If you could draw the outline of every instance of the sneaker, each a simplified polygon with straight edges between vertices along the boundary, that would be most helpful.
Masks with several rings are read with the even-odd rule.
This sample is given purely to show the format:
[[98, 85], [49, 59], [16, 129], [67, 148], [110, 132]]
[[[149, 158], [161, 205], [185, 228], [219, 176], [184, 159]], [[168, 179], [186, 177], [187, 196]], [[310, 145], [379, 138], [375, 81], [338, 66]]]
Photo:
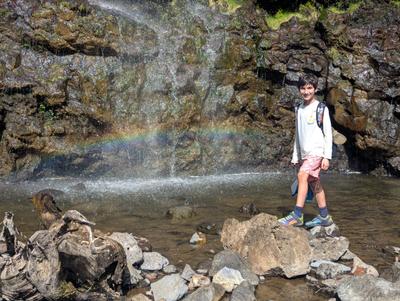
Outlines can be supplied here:
[[329, 226], [333, 224], [333, 220], [331, 216], [329, 214], [328, 216], [324, 218], [319, 215], [312, 219], [312, 220], [305, 223], [305, 227], [308, 228], [312, 228], [318, 226], [325, 226], [323, 227]]
[[284, 225], [290, 225], [298, 227], [298, 226], [302, 226], [304, 222], [303, 215], [300, 217], [299, 217], [292, 211], [290, 214], [285, 217], [278, 220], [278, 222]]

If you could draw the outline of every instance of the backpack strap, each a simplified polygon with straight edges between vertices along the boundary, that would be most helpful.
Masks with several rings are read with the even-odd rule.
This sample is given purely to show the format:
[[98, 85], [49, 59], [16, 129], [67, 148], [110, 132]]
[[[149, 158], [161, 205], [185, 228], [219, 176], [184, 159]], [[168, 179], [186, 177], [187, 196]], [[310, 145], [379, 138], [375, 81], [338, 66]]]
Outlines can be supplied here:
[[316, 110], [316, 121], [319, 128], [321, 129], [322, 133], [324, 133], [323, 130], [323, 123], [324, 111], [326, 106], [323, 102], [319, 102], [319, 103]]

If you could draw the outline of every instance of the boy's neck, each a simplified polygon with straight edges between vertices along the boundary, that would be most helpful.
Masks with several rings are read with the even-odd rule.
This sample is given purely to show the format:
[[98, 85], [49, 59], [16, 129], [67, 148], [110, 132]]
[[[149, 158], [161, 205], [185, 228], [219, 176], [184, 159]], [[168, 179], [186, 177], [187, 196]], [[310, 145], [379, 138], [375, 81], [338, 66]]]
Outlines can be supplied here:
[[313, 99], [306, 101], [308, 100], [303, 100], [304, 107], [305, 106], [307, 106], [316, 101], [316, 98], [311, 98]]

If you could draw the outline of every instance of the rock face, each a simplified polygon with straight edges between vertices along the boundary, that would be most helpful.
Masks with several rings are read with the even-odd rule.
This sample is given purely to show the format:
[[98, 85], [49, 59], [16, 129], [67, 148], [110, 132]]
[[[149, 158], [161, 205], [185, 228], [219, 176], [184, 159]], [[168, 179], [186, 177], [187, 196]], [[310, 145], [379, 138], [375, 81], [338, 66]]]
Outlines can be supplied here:
[[390, 2], [367, 1], [354, 11], [321, 10], [316, 18], [304, 23], [295, 18], [273, 30], [264, 24], [267, 13], [248, 0], [240, 9], [226, 11], [204, 1], [162, 1], [138, 2], [93, 0], [51, 1], [22, 0], [17, 3], [2, 0], [0, 7], [0, 176], [14, 176], [21, 179], [39, 176], [64, 175], [98, 176], [103, 175], [142, 175], [196, 174], [243, 169], [266, 170], [288, 166], [294, 134], [293, 108], [298, 99], [295, 83], [301, 71], [320, 75], [320, 99], [326, 98], [336, 128], [345, 134], [348, 141], [339, 151], [333, 165], [340, 169], [352, 168], [366, 171], [379, 170], [381, 166], [391, 173], [398, 174], [400, 170], [399, 71], [399, 8]]
[[288, 227], [278, 224], [277, 217], [262, 213], [249, 220], [240, 222], [235, 219], [227, 219], [224, 224], [221, 234], [221, 240], [225, 248], [228, 248], [237, 252], [248, 261], [253, 272], [259, 275], [271, 273], [281, 273], [289, 278], [306, 274], [309, 269], [309, 263], [312, 257], [312, 252], [308, 240], [308, 235], [305, 230], [293, 227]]

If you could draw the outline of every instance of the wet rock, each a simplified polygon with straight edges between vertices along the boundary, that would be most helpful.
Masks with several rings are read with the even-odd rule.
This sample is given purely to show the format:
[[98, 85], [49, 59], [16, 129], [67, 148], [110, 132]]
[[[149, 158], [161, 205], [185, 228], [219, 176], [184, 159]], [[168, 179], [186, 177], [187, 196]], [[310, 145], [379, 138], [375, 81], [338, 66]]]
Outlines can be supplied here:
[[240, 222], [235, 219], [229, 219], [225, 221], [221, 235], [221, 240], [225, 248], [228, 248], [237, 252], [243, 257], [247, 259], [253, 272], [259, 275], [270, 273], [281, 273], [287, 277], [293, 277], [306, 274], [309, 269], [309, 263], [312, 257], [312, 253], [307, 236], [307, 231], [293, 227], [287, 227], [279, 224], [276, 217], [262, 213], [247, 221]]
[[189, 290], [193, 290], [194, 288], [206, 286], [210, 284], [211, 282], [210, 278], [206, 276], [197, 274], [194, 274], [191, 278], [189, 285]]
[[167, 217], [175, 220], [186, 219], [192, 217], [196, 215], [196, 213], [192, 207], [188, 206], [179, 206], [172, 208], [168, 209], [167, 213]]
[[202, 287], [201, 287], [194, 292], [183, 299], [183, 301], [214, 301], [221, 300], [225, 293], [225, 289], [220, 285], [215, 283], [210, 283], [212, 284]]
[[141, 270], [156, 271], [161, 270], [166, 266], [169, 264], [169, 260], [163, 256], [159, 253], [155, 252], [143, 252], [143, 262], [141, 266], [140, 265]]
[[392, 267], [387, 269], [382, 272], [381, 277], [391, 282], [399, 282], [400, 284], [400, 262], [396, 262], [391, 266]]
[[114, 232], [109, 237], [117, 242], [123, 247], [125, 254], [127, 266], [130, 276], [130, 284], [135, 285], [140, 282], [144, 278], [140, 275], [140, 271], [135, 268], [134, 269], [134, 265], [142, 261], [143, 259], [143, 253], [136, 241], [132, 235], [128, 233]]
[[353, 260], [353, 265], [351, 273], [354, 275], [358, 276], [365, 275], [371, 275], [375, 277], [378, 277], [379, 275], [378, 271], [372, 266], [367, 264], [360, 259], [360, 258], [356, 256]]
[[181, 278], [179, 274], [174, 274], [165, 276], [159, 280], [151, 284], [151, 290], [153, 294], [155, 301], [163, 301], [161, 300], [170, 301], [174, 301], [178, 300], [184, 296], [188, 290], [188, 288], [185, 283], [185, 281]]
[[327, 237], [323, 238], [317, 238], [310, 240], [310, 245], [313, 251], [312, 260], [327, 260], [336, 261], [347, 251], [349, 246], [349, 242], [347, 238], [343, 237]]
[[257, 300], [254, 294], [255, 290], [253, 286], [248, 282], [247, 281], [243, 281], [240, 285], [233, 290], [230, 301], [255, 301]]
[[230, 292], [241, 283], [244, 281], [244, 280], [240, 272], [236, 270], [225, 267], [224, 267], [216, 273], [213, 277], [212, 282], [220, 285], [224, 287], [225, 291]]
[[320, 261], [315, 261], [310, 264], [310, 266], [314, 269], [316, 277], [323, 280], [328, 279], [332, 279], [336, 278], [341, 275], [346, 274], [351, 272], [351, 268], [339, 263], [336, 263], [324, 260], [318, 260]]
[[203, 223], [197, 226], [197, 231], [207, 234], [214, 235], [219, 235], [221, 230], [221, 227], [215, 224], [205, 223]]
[[169, 264], [171, 265], [168, 265], [163, 268], [163, 272], [168, 274], [175, 273], [177, 270], [176, 266]]
[[181, 274], [181, 277], [187, 281], [191, 281], [192, 276], [196, 274], [194, 270], [189, 266], [191, 265], [186, 264]]
[[327, 227], [317, 226], [311, 229], [310, 228], [309, 234], [310, 232], [311, 237], [316, 238], [334, 237], [338, 237], [340, 236], [340, 232], [339, 227], [335, 224], [333, 224]]
[[248, 203], [250, 204], [246, 204], [242, 205], [239, 209], [239, 212], [252, 216], [260, 213], [259, 209], [258, 209], [254, 203]]
[[200, 245], [205, 244], [207, 240], [206, 241], [206, 236], [205, 234], [200, 232], [197, 232], [193, 234], [189, 242], [190, 242], [190, 244]]
[[400, 292], [400, 286], [386, 280], [382, 278], [375, 277], [371, 275], [362, 275], [364, 276], [346, 278], [348, 279], [342, 282], [339, 286], [337, 290], [337, 294], [341, 301], [361, 301], [368, 300], [395, 301], [399, 300]]
[[242, 277], [254, 286], [258, 285], [259, 281], [258, 276], [254, 273], [251, 270], [248, 263], [236, 252], [229, 250], [223, 250], [215, 255], [213, 259], [209, 273], [210, 276], [213, 276], [220, 270], [224, 267], [226, 267], [237, 270], [241, 273]]

